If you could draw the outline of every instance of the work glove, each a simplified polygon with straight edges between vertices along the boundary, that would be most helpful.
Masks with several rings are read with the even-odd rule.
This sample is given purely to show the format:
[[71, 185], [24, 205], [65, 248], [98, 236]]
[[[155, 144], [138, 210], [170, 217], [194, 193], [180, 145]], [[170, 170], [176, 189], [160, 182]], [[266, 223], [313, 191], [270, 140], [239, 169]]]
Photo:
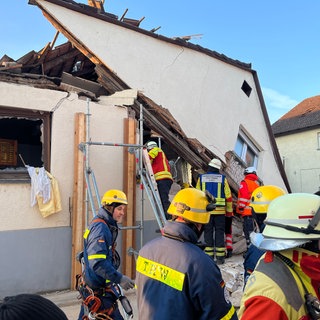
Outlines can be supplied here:
[[124, 275], [123, 275], [120, 281], [120, 285], [124, 290], [128, 290], [134, 288], [135, 284], [133, 280], [128, 277]]

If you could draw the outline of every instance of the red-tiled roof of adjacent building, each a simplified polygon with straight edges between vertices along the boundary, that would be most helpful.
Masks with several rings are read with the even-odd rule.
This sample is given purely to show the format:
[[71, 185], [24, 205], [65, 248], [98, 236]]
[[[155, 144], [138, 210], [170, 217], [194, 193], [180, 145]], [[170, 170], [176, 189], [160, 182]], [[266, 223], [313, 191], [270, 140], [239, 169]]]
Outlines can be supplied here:
[[320, 126], [320, 95], [311, 97], [304, 100], [284, 115], [277, 121], [272, 125], [272, 129], [275, 136], [280, 135], [286, 134], [292, 132], [307, 130], [316, 127]]

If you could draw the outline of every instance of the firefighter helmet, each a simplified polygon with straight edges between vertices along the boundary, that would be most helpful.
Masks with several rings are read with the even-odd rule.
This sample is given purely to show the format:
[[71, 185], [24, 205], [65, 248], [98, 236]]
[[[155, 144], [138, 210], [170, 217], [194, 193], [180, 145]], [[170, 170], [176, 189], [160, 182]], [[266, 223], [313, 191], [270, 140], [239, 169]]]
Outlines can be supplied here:
[[186, 188], [181, 190], [176, 194], [171, 203], [169, 207], [167, 212], [172, 215], [181, 217], [189, 221], [202, 224], [207, 224], [210, 219], [210, 212], [214, 210], [215, 206], [213, 204], [215, 201], [213, 196], [200, 190], [193, 188]]
[[320, 209], [319, 211], [320, 203], [320, 198], [319, 196], [307, 193], [295, 193], [291, 194], [287, 194], [279, 197], [272, 201], [268, 209], [267, 218], [265, 221], [266, 226], [262, 234], [265, 238], [286, 239], [290, 240], [294, 239], [299, 240], [306, 240], [306, 242], [313, 239], [320, 239]]
[[261, 186], [255, 189], [252, 194], [250, 206], [251, 206], [255, 213], [260, 214], [266, 214], [268, 208], [271, 201], [276, 198], [285, 194], [286, 193], [282, 188], [272, 185], [268, 185], [264, 186]]
[[209, 166], [219, 169], [221, 168], [221, 161], [219, 159], [213, 158], [208, 164]]
[[154, 141], [148, 141], [146, 144], [147, 150], [152, 150], [150, 149], [154, 148], [158, 146], [156, 142]]
[[103, 196], [101, 202], [102, 205], [110, 205], [113, 203], [118, 203], [127, 205], [128, 204], [126, 195], [123, 191], [114, 189], [110, 190], [108, 190]]
[[244, 174], [246, 175], [252, 173], [256, 174], [256, 168], [254, 167], [248, 167], [244, 170]]

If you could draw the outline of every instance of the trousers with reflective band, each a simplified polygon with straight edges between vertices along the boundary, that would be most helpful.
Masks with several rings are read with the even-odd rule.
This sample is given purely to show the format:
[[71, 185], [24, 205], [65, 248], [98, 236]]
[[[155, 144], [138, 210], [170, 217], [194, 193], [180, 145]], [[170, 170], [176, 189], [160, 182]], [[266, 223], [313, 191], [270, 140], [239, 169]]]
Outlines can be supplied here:
[[136, 270], [140, 273], [148, 277], [159, 281], [177, 290], [182, 291], [185, 277], [185, 274], [161, 264], [151, 260], [139, 256], [137, 260]]

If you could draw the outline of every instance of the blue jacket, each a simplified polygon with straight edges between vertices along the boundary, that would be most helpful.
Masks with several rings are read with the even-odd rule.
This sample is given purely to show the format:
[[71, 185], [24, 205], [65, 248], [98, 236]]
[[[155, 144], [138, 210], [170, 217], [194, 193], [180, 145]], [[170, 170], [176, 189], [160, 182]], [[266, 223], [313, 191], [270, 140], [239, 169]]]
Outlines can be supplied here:
[[117, 269], [119, 265], [116, 265], [114, 261], [115, 249], [115, 245], [118, 233], [118, 227], [116, 222], [108, 211], [103, 208], [100, 208], [96, 217], [95, 216], [84, 234], [84, 250], [85, 272], [85, 281], [91, 288], [95, 289], [104, 287], [110, 283], [120, 283], [122, 275]]
[[188, 224], [172, 221], [168, 221], [165, 226], [163, 235], [149, 242], [141, 248], [137, 262], [136, 282], [137, 286], [137, 298], [139, 313], [139, 320], [163, 320], [178, 319], [191, 320], [238, 319], [234, 308], [228, 299], [228, 294], [220, 270], [212, 259], [207, 255], [196, 245], [198, 239], [196, 234]]
[[265, 250], [260, 249], [255, 246], [256, 245], [251, 244], [250, 245], [245, 255], [244, 262], [243, 261], [244, 271], [244, 286], [245, 286], [248, 279], [251, 274], [255, 268], [258, 262], [261, 257], [265, 252]]

